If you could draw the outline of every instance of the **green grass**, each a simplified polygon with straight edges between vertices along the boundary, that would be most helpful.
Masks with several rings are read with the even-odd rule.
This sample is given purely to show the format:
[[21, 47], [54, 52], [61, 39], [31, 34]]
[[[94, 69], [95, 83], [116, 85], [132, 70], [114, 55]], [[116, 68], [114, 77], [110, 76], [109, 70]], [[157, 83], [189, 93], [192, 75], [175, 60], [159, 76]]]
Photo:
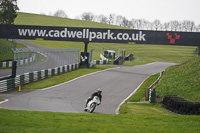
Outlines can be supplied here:
[[57, 26], [74, 27], [81, 27], [98, 28], [111, 28], [124, 29], [124, 27], [117, 26], [113, 25], [111, 25], [100, 23], [95, 22], [85, 21], [73, 19], [63, 18], [51, 16], [42, 15], [26, 13], [18, 12], [18, 14], [17, 18], [16, 18], [14, 23], [17, 25], [31, 25], [48, 26]]
[[161, 81], [156, 87], [157, 91], [157, 94], [162, 98], [166, 95], [176, 95], [190, 101], [199, 102], [200, 102], [200, 57], [197, 57], [193, 59], [180, 65], [171, 67], [169, 68], [165, 71]]
[[75, 114], [67, 113], [56, 113], [46, 112], [24, 111], [15, 111], [0, 109], [0, 122], [1, 132], [7, 132], [11, 133], [26, 132], [56, 133], [66, 132], [73, 133], [80, 133], [84, 132], [91, 133], [95, 132], [98, 133], [108, 133], [112, 132], [117, 133], [142, 133], [140, 132], [156, 133], [160, 132], [165, 133], [187, 133], [189, 132], [194, 133], [198, 133], [200, 129], [200, 125], [199, 116], [170, 115], [158, 115], [160, 114], [154, 115], [117, 115], [95, 114], [83, 114], [73, 113]]
[[[1, 132], [16, 132], [40, 132], [44, 133], [46, 132], [50, 133], [52, 132], [56, 133], [65, 132], [75, 133], [84, 132], [91, 132], [104, 133], [108, 132], [123, 133], [131, 133], [133, 132], [138, 133], [145, 132], [152, 133], [156, 132], [169, 133], [178, 133], [176, 132], [186, 133], [190, 132], [194, 133], [198, 133], [200, 129], [200, 116], [188, 115], [177, 115], [166, 110], [160, 107], [160, 103], [154, 104], [129, 104], [125, 103], [119, 111], [124, 114], [117, 115], [101, 114], [97, 114], [63, 113], [47, 112], [25, 111], [14, 111], [10, 110], [0, 109], [0, 120]], [[144, 89], [148, 87], [158, 78], [159, 74], [151, 76], [143, 83], [139, 89], [128, 101], [144, 101]]]
[[[4, 39], [0, 39], [0, 61], [13, 60], [14, 59], [14, 55], [12, 49], [11, 48], [13, 47], [13, 43]], [[16, 46], [18, 48], [26, 47], [24, 45], [17, 43]]]
[[[119, 111], [123, 114], [118, 115], [98, 114], [80, 114], [44, 112], [28, 111], [16, 111], [0, 109], [0, 125], [1, 129], [0, 132], [21, 132], [38, 132], [47, 133], [52, 132], [56, 133], [65, 132], [75, 133], [84, 132], [95, 132], [100, 133], [113, 132], [118, 133], [125, 132], [123, 133], [134, 132], [139, 133], [144, 132], [153, 133], [157, 132], [168, 133], [189, 133], [187, 132], [196, 133], [200, 132], [200, 116], [186, 115], [177, 115], [169, 112], [161, 107], [160, 102], [155, 104], [124, 104]], [[149, 45], [114, 44], [100, 43], [89, 43], [89, 49], [95, 48], [94, 59], [98, 59], [102, 48], [111, 49], [115, 48], [115, 50], [121, 49], [126, 49], [126, 54], [133, 53], [136, 59], [130, 62], [125, 62], [125, 65], [135, 65], [144, 64], [156, 61], [173, 62], [181, 63], [188, 61], [182, 65], [171, 67], [167, 69], [160, 83], [156, 86], [157, 94], [162, 97], [167, 94], [174, 94], [181, 93], [178, 95], [191, 100], [198, 101], [199, 92], [199, 77], [200, 73], [199, 68], [199, 58], [196, 58], [190, 62], [189, 60], [195, 57], [194, 51], [196, 47], [171, 46]], [[106, 25], [105, 27], [98, 23], [94, 23], [53, 17], [22, 13], [20, 12], [15, 24], [32, 25], [65, 26], [105, 28], [110, 27], [110, 25]], [[62, 79], [69, 80], [74, 76], [85, 74], [89, 71], [93, 72], [96, 69], [105, 69], [98, 66], [94, 69], [86, 69], [71, 72], [46, 79], [27, 85], [21, 87], [23, 88], [30, 89], [47, 87], [49, 86], [41, 86], [41, 84], [49, 84], [56, 85], [54, 81], [58, 81]], [[32, 41], [33, 42], [51, 48], [79, 48], [83, 51], [84, 44], [75, 42], [39, 41]], [[147, 79], [134, 96], [127, 101], [144, 101], [144, 89], [148, 87], [157, 79], [158, 75], [154, 75]]]
[[95, 66], [91, 69], [84, 68], [69, 72], [65, 73], [55, 76], [51, 77], [41, 80], [27, 84], [22, 86], [22, 89], [40, 89], [45, 88], [56, 85], [61, 83], [66, 82], [75, 78], [91, 73], [103, 70], [110, 68], [115, 68], [112, 66], [101, 65], [97, 65]]
[[176, 95], [189, 101], [198, 102], [200, 102], [200, 57], [197, 57], [187, 62], [177, 66], [173, 66], [168, 68], [164, 73], [163, 77], [162, 77], [160, 82], [156, 85], [156, 92], [157, 96], [158, 103], [153, 104], [143, 103], [126, 103], [129, 102], [136, 102], [145, 101], [145, 88], [147, 88], [158, 78], [159, 74], [153, 75], [148, 78], [140, 87], [137, 92], [122, 105], [120, 109], [120, 113], [125, 114], [129, 114], [148, 115], [146, 114], [153, 115], [159, 114], [162, 115], [173, 115], [172, 113], [165, 109], [161, 107], [162, 105], [159, 101], [164, 98], [165, 95]]
[[[132, 44], [104, 43], [89, 43], [88, 48], [88, 52], [92, 49], [94, 49], [93, 59], [98, 60], [100, 59], [100, 53], [102, 52], [102, 48], [109, 49], [113, 49], [113, 47], [116, 51], [116, 56], [118, 53], [118, 49], [120, 49], [120, 54], [121, 56], [121, 52], [124, 48], [126, 51], [126, 56], [129, 54], [134, 54], [135, 60], [131, 61], [127, 61], [123, 64], [129, 66], [131, 66], [140, 65], [158, 61], [161, 62], [167, 62], [182, 63], [191, 59], [195, 57], [196, 56], [194, 52], [196, 48], [197, 47], [179, 46], [159, 45], [152, 45], [138, 44], [134, 45]], [[72, 42], [56, 41], [28, 40], [29, 41], [33, 43], [41, 45], [45, 47], [54, 48], [77, 48], [81, 50], [82, 51], [84, 51], [84, 43], [80, 42]]]

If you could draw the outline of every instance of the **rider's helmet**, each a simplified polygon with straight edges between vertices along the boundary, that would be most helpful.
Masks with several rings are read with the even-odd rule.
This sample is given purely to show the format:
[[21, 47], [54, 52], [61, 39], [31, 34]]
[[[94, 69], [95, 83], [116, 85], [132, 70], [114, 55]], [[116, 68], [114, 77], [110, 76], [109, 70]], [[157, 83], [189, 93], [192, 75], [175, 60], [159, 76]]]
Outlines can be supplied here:
[[98, 92], [100, 95], [102, 92], [102, 91], [99, 87]]

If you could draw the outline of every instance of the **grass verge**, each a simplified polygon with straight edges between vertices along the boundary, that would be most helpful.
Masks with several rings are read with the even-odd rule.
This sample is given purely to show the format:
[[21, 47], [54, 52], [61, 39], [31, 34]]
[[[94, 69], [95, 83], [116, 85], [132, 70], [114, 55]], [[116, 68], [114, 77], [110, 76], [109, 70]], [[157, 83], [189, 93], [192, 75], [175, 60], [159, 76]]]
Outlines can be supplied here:
[[151, 76], [143, 82], [143, 83], [134, 95], [127, 100], [121, 107], [120, 110], [120, 114], [127, 114], [150, 115], [154, 115], [158, 114], [163, 115], [167, 115], [171, 114], [170, 112], [166, 110], [161, 107], [161, 104], [157, 103], [158, 104], [142, 103], [127, 103], [130, 102], [141, 102], [145, 101], [145, 88], [147, 88], [157, 80], [160, 74], [159, 73]]
[[18, 133], [24, 132], [51, 133], [60, 133], [64, 132], [75, 133], [80, 133], [84, 132], [91, 133], [95, 132], [98, 133], [108, 133], [112, 132], [117, 133], [133, 133], [131, 132], [138, 133], [144, 132], [153, 133], [157, 132], [168, 133], [178, 133], [176, 132], [187, 133], [189, 132], [194, 133], [198, 133], [200, 129], [200, 123], [199, 119], [200, 117], [196, 116], [167, 115], [162, 115], [158, 114], [154, 115], [118, 115], [96, 114], [85, 114], [57, 113], [47, 112], [25, 111], [15, 111], [0, 109], [0, 120], [1, 132]]
[[90, 69], [86, 68], [82, 68], [77, 70], [65, 73], [51, 77], [41, 80], [27, 84], [22, 86], [22, 89], [40, 89], [45, 88], [56, 85], [61, 83], [66, 82], [75, 78], [91, 73], [103, 70], [110, 68], [114, 68], [114, 66], [100, 65], [95, 65], [94, 67]]
[[164, 74], [160, 82], [156, 87], [157, 93], [158, 96], [162, 98], [166, 95], [176, 95], [189, 101], [198, 102], [200, 102], [200, 57], [196, 57], [191, 60], [184, 63], [180, 65], [176, 66], [169, 67], [169, 68], [165, 70]]

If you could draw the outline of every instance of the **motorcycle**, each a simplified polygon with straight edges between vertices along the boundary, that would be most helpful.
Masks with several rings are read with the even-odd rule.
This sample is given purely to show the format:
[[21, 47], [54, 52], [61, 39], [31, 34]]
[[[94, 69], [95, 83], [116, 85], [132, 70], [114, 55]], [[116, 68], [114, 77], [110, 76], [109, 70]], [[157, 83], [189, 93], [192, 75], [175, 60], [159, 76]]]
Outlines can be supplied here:
[[84, 111], [89, 111], [91, 113], [95, 110], [96, 106], [100, 104], [100, 100], [98, 96], [94, 96], [94, 98], [90, 101], [88, 103], [86, 107], [85, 109], [84, 107]]

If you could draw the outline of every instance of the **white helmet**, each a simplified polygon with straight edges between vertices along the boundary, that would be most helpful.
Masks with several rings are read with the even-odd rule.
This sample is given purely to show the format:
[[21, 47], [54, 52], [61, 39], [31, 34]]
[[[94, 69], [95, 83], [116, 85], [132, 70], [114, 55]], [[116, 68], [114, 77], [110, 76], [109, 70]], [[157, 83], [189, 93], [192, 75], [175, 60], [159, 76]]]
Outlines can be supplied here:
[[100, 93], [101, 95], [102, 91], [99, 87], [98, 92], [99, 93]]

